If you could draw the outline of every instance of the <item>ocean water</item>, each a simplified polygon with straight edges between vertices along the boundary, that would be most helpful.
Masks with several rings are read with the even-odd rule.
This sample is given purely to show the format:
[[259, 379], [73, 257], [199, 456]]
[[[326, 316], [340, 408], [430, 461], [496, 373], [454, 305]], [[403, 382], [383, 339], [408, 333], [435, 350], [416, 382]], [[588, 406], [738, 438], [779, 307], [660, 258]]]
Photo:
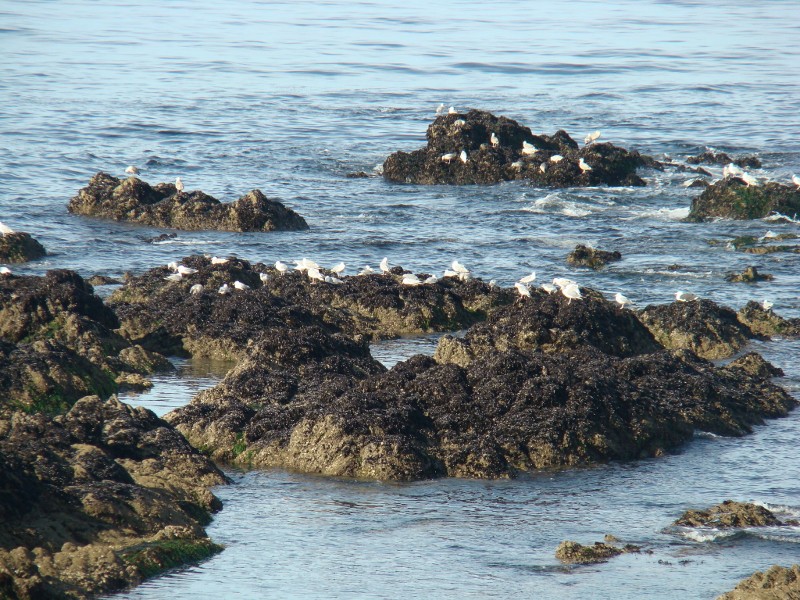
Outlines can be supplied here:
[[[708, 146], [733, 153], [758, 152], [765, 166], [753, 174], [785, 181], [800, 170], [800, 80], [797, 76], [800, 42], [797, 2], [773, 0], [742, 7], [715, 0], [572, 2], [314, 2], [135, 0], [121, 2], [6, 0], [0, 6], [0, 221], [35, 235], [52, 254], [13, 271], [38, 275], [52, 268], [72, 268], [84, 275], [136, 273], [192, 253], [231, 254], [269, 262], [309, 257], [329, 266], [343, 259], [350, 273], [383, 257], [416, 271], [440, 271], [456, 258], [482, 277], [506, 285], [534, 269], [542, 282], [560, 274], [610, 294], [620, 290], [641, 306], [669, 301], [680, 288], [737, 308], [749, 300], [771, 299], [780, 315], [800, 316], [800, 254], [747, 255], [708, 240], [798, 231], [798, 224], [769, 221], [682, 223], [696, 190], [684, 189], [685, 174], [643, 172], [648, 188], [546, 190], [516, 182], [477, 187], [389, 185], [379, 177], [348, 179], [350, 171], [374, 172], [390, 152], [420, 148], [437, 104], [484, 109], [517, 119], [539, 133], [565, 129], [577, 139], [598, 128], [605, 140], [658, 156], [684, 157]], [[736, 440], [700, 435], [674, 456], [499, 482], [446, 480], [402, 485], [334, 480], [273, 471], [232, 474], [236, 484], [216, 490], [226, 505], [208, 530], [227, 550], [200, 565], [173, 572], [116, 597], [144, 598], [365, 597], [712, 598], [755, 570], [800, 561], [800, 531], [741, 531], [731, 536], [669, 528], [685, 508], [709, 506], [728, 498], [761, 502], [787, 515], [800, 513], [800, 474], [794, 450], [800, 431], [800, 411]], [[144, 242], [163, 230], [76, 217], [65, 212], [68, 200], [100, 169], [121, 177], [129, 163], [142, 168], [141, 178], [153, 183], [182, 177], [187, 186], [229, 201], [256, 187], [299, 211], [311, 224], [308, 232], [262, 233], [182, 232], [161, 245]], [[187, 361], [175, 375], [158, 377], [150, 393], [126, 398], [163, 414], [219, 380], [227, 366]], [[622, 556], [600, 566], [564, 568], [552, 554], [564, 538], [591, 544], [607, 532], [653, 552]], [[800, 343], [777, 340], [752, 346], [787, 372], [782, 382], [796, 394], [800, 389]], [[577, 242], [620, 251], [624, 259], [599, 273], [571, 269], [563, 260]], [[435, 347], [436, 336], [383, 343], [373, 350], [387, 365]], [[750, 265], [775, 276], [775, 281], [750, 285], [726, 283], [724, 275]]]

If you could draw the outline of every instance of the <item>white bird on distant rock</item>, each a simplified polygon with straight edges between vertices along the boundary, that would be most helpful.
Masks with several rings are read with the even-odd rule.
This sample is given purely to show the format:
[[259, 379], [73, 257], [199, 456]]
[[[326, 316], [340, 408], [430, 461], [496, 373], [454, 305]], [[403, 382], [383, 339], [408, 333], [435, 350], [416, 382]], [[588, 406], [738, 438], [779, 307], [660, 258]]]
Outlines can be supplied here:
[[584, 140], [585, 144], [587, 145], [593, 142], [598, 139], [601, 135], [601, 133], [598, 129], [598, 131], [594, 131], [594, 132], [587, 135]]
[[282, 261], [278, 260], [275, 264], [275, 269], [281, 274], [279, 275], [284, 275], [288, 270], [288, 266], [284, 263]]
[[230, 259], [213, 256], [211, 259], [211, 264], [214, 265], [218, 265], [225, 264], [230, 261], [228, 260]]
[[404, 285], [413, 286], [417, 286], [422, 283], [418, 276], [414, 274], [404, 274], [401, 283]]
[[164, 277], [164, 280], [175, 282], [181, 281], [183, 277], [181, 273], [174, 273]]
[[569, 299], [568, 304], [571, 304], [572, 299], [580, 300], [582, 297], [580, 290], [577, 284], [570, 284], [561, 289], [562, 294]]
[[443, 278], [447, 278], [458, 277], [459, 273], [455, 271], [450, 269], [446, 269], [443, 273]]
[[237, 280], [233, 282], [233, 287], [238, 290], [247, 290], [251, 289], [250, 286], [238, 280]]
[[440, 103], [436, 110], [436, 115], [440, 115], [444, 113], [445, 109], [446, 108], [444, 103]]
[[676, 300], [682, 302], [687, 302], [696, 300], [699, 298], [694, 294], [690, 292], [678, 291], [675, 294]]
[[230, 289], [229, 284], [225, 283], [218, 289], [218, 293], [222, 295], [224, 295], [230, 293]]
[[495, 279], [491, 279], [488, 284], [489, 287], [492, 288], [492, 289], [497, 287], [497, 284]]
[[266, 273], [262, 272], [260, 273], [259, 274], [259, 278], [262, 283], [263, 284], [268, 282], [270, 278], [270, 276]]
[[540, 287], [549, 294], [551, 294], [557, 291], [558, 290], [557, 286], [554, 285], [550, 283], [542, 283]]
[[312, 260], [305, 258], [304, 258], [299, 262], [307, 269], [311, 269], [311, 268], [319, 270], [321, 268], [319, 264]]
[[525, 156], [530, 156], [536, 154], [539, 150], [532, 144], [526, 141], [523, 141], [522, 146], [522, 154]]
[[626, 296], [618, 292], [615, 295], [615, 301], [619, 304], [622, 309], [633, 304]]
[[195, 274], [199, 271], [198, 270], [184, 265], [178, 265], [176, 269], [178, 273], [185, 276]]
[[5, 235], [14, 233], [14, 230], [1, 222], [0, 223], [0, 235], [4, 236]]
[[340, 262], [334, 266], [329, 270], [337, 276], [343, 273], [346, 268], [346, 266], [344, 262]]
[[567, 278], [558, 277], [553, 279], [553, 284], [559, 287], [559, 288], [563, 288], [569, 285], [577, 285], [577, 282]]
[[522, 161], [514, 161], [516, 162], [512, 162], [510, 166], [513, 168], [517, 170], [521, 170], [523, 165]]
[[548, 163], [546, 162], [542, 162], [539, 168], [540, 172], [545, 173], [547, 169]]
[[795, 174], [794, 173], [791, 177], [791, 181], [800, 189], [800, 177], [799, 177]]
[[178, 266], [179, 266], [177, 261], [172, 261], [167, 264], [167, 267], [174, 272], [178, 272]]
[[559, 154], [556, 154], [550, 157], [550, 161], [556, 163], [560, 162], [564, 158], [563, 156]]
[[500, 144], [499, 138], [493, 131], [490, 136], [490, 142], [493, 147], [498, 147]]
[[466, 164], [468, 160], [468, 156], [466, 151], [464, 150], [462, 150], [459, 156], [460, 159], [462, 163]]
[[468, 274], [470, 271], [461, 263], [457, 260], [454, 260], [451, 265], [452, 270], [459, 274]]
[[205, 287], [201, 284], [195, 284], [190, 287], [190, 294], [196, 295], [202, 292], [204, 288]]
[[332, 284], [337, 285], [344, 283], [343, 280], [333, 276], [330, 277], [326, 276], [325, 281]]
[[180, 177], [177, 177], [175, 183], [176, 190], [180, 193], [184, 191], [185, 187]]
[[748, 187], [752, 186], [756, 186], [759, 184], [758, 183], [757, 179], [748, 173], [744, 172], [741, 176], [740, 178], [746, 183]]
[[380, 261], [379, 266], [380, 270], [384, 273], [388, 273], [390, 271], [389, 260], [388, 262], [388, 257], [385, 257]]
[[12, 272], [9, 268], [4, 266], [0, 266], [0, 275], [7, 276], [12, 274]]
[[770, 310], [774, 305], [774, 302], [773, 302], [769, 300], [764, 300], [762, 303], [762, 308], [766, 311]]
[[728, 165], [724, 166], [723, 171], [723, 178], [727, 178], [728, 176], [737, 177], [741, 177], [744, 173], [744, 171], [733, 163], [729, 163]]
[[518, 281], [521, 283], [525, 284], [529, 284], [536, 280], [536, 275], [535, 270], [528, 275], [523, 277]]
[[434, 276], [436, 275], [431, 275], [422, 282], [425, 284], [434, 284], [438, 282], [438, 277]]
[[454, 106], [450, 106], [448, 110], [448, 114], [458, 114], [458, 112]]
[[456, 154], [454, 153], [446, 153], [441, 156], [441, 160], [448, 163], [452, 161], [452, 160], [456, 158]]
[[524, 284], [519, 282], [515, 282], [514, 286], [518, 293], [521, 298], [530, 298], [531, 294], [530, 289]]
[[125, 173], [131, 176], [135, 176], [139, 174], [140, 170], [135, 166], [131, 165], [132, 166], [128, 166], [125, 170]]
[[311, 267], [307, 269], [307, 274], [309, 278], [313, 280], [323, 281], [326, 280], [318, 268]]
[[582, 156], [579, 160], [578, 166], [582, 172], [587, 172], [592, 170], [592, 167], [586, 163]]
[[357, 274], [361, 276], [373, 274], [375, 272], [373, 268], [369, 265], [365, 265], [363, 269]]

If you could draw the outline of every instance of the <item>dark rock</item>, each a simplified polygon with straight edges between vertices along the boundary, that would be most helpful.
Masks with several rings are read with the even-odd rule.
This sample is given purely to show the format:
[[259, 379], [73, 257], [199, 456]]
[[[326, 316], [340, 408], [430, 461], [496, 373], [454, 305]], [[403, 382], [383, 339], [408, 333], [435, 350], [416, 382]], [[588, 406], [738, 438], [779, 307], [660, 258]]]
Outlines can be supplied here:
[[567, 263], [574, 266], [588, 267], [597, 270], [602, 269], [607, 263], [621, 260], [622, 256], [618, 250], [612, 252], [596, 249], [580, 244], [567, 256]]
[[254, 190], [234, 202], [223, 204], [216, 199], [199, 191], [188, 193], [178, 192], [173, 184], [162, 183], [153, 187], [135, 177], [120, 180], [102, 172], [91, 178], [88, 186], [82, 189], [69, 203], [68, 211], [75, 214], [133, 222], [159, 227], [194, 230], [251, 231], [300, 230], [309, 228], [302, 217], [279, 202], [269, 199], [258, 190]]
[[360, 172], [352, 172], [347, 174], [346, 177], [349, 178], [368, 178], [369, 176], [370, 175], [363, 171], [358, 171]]
[[690, 164], [702, 164], [721, 165], [734, 164], [744, 168], [761, 168], [762, 164], [759, 158], [754, 155], [746, 155], [734, 158], [724, 152], [717, 152], [713, 150], [707, 150], [696, 156], [691, 156], [687, 157], [686, 162]]
[[20, 232], [14, 232], [12, 233], [0, 234], [0, 263], [22, 263], [38, 259], [43, 257], [47, 254], [44, 247], [28, 233]]
[[560, 543], [555, 552], [555, 557], [567, 564], [587, 564], [605, 562], [609, 559], [624, 553], [637, 553], [641, 551], [640, 547], [629, 544], [621, 548], [602, 542], [596, 542], [591, 546], [585, 546], [573, 541], [564, 541]]
[[709, 182], [703, 179], [698, 178], [693, 180], [685, 187], [692, 188], [706, 188], [710, 185]]
[[193, 449], [182, 436], [148, 410], [126, 406], [113, 398], [105, 402], [94, 396], [79, 400], [67, 413], [52, 419], [41, 414], [7, 413], [0, 417], [0, 588], [6, 597], [26, 599], [75, 597], [84, 598], [129, 587], [161, 570], [155, 562], [143, 560], [139, 553], [146, 549], [149, 556], [172, 556], [172, 562], [162, 560], [162, 566], [172, 566], [208, 556], [221, 549], [208, 539], [202, 527], [210, 521], [210, 513], [222, 507], [208, 487], [225, 483], [228, 479], [206, 458]]
[[687, 220], [698, 222], [714, 218], [745, 219], [756, 219], [765, 217], [774, 212], [791, 216], [800, 213], [800, 191], [796, 187], [773, 182], [769, 182], [763, 185], [748, 186], [744, 181], [735, 177], [728, 177], [707, 187], [703, 193], [692, 201], [692, 205]]
[[735, 589], [720, 596], [716, 600], [794, 600], [800, 597], [800, 565], [794, 565], [790, 568], [774, 565], [765, 572], [757, 572], [750, 577], [740, 582]]
[[111, 285], [120, 284], [123, 282], [119, 279], [107, 276], [99, 275], [94, 275], [85, 280], [89, 285], [96, 286]]
[[717, 359], [733, 356], [757, 335], [737, 319], [737, 315], [732, 309], [721, 306], [709, 300], [700, 299], [694, 301], [648, 306], [639, 313], [639, 318], [660, 344], [669, 349], [687, 349], [706, 359]]
[[175, 239], [178, 235], [175, 233], [165, 233], [154, 237], [144, 238], [140, 238], [147, 243], [155, 244], [166, 241], [171, 239]]
[[691, 527], [712, 527], [717, 529], [765, 526], [780, 526], [781, 522], [773, 513], [764, 507], [748, 503], [743, 503], [727, 500], [706, 510], [688, 510], [673, 524]]
[[751, 283], [761, 281], [772, 281], [775, 277], [770, 274], [760, 274], [755, 266], [749, 266], [741, 273], [730, 273], [726, 276], [726, 280], [730, 282], [740, 282]]
[[762, 304], [751, 301], [737, 313], [738, 320], [745, 325], [756, 334], [764, 336], [780, 335], [790, 337], [800, 336], [800, 318], [784, 319], [774, 312], [771, 308], [765, 309]]
[[[487, 184], [517, 179], [528, 180], [537, 185], [555, 187], [593, 186], [603, 184], [613, 186], [642, 186], [646, 183], [635, 173], [638, 167], [662, 168], [660, 163], [635, 151], [631, 152], [608, 143], [595, 143], [580, 147], [563, 129], [552, 135], [534, 135], [529, 128], [503, 116], [498, 117], [486, 111], [472, 110], [465, 115], [451, 114], [438, 116], [427, 129], [427, 147], [408, 153], [400, 151], [389, 156], [383, 164], [383, 177], [390, 181], [423, 184]], [[530, 157], [522, 155], [523, 141], [533, 144], [539, 151]], [[585, 173], [578, 165], [581, 158], [593, 168]], [[499, 145], [493, 146], [490, 140], [492, 132], [499, 138]], [[552, 162], [550, 158], [557, 155], [564, 157], [558, 162]], [[462, 150], [467, 153], [467, 162], [460, 160]], [[443, 155], [454, 154], [452, 159], [443, 161]]]

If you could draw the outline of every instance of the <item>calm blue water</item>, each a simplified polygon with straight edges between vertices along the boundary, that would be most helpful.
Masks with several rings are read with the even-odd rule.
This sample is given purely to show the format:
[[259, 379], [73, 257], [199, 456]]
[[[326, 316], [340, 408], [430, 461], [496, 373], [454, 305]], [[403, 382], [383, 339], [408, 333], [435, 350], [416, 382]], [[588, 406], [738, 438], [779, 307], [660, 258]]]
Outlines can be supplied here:
[[[395, 186], [378, 179], [345, 179], [348, 171], [372, 171], [392, 150], [420, 148], [437, 104], [475, 107], [516, 118], [539, 133], [564, 128], [578, 138], [598, 128], [606, 140], [653, 154], [683, 157], [708, 145], [731, 152], [759, 152], [765, 167], [755, 175], [783, 180], [800, 171], [800, 77], [800, 23], [796, 1], [769, 1], [742, 7], [719, 1], [501, 2], [214, 2], [203, 0], [106, 2], [5, 0], [0, 6], [0, 221], [37, 236], [53, 255], [14, 271], [39, 274], [50, 268], [73, 268], [85, 275], [135, 273], [191, 253], [235, 254], [255, 261], [310, 257], [324, 264], [375, 265], [382, 257], [418, 271], [440, 271], [456, 257], [479, 275], [506, 284], [535, 268], [543, 281], [562, 274], [606, 292], [622, 291], [640, 305], [669, 301], [678, 288], [734, 306], [769, 297], [780, 314], [800, 316], [800, 254], [749, 256], [707, 243], [708, 239], [798, 231], [798, 225], [768, 222], [681, 224], [693, 195], [680, 174], [643, 174], [652, 185], [644, 189], [539, 190], [519, 183], [467, 188]], [[758, 568], [800, 561], [800, 532], [748, 534], [710, 541], [664, 528], [686, 508], [733, 498], [800, 510], [795, 444], [800, 432], [800, 413], [739, 439], [698, 438], [678, 456], [509, 482], [440, 481], [403, 485], [333, 481], [278, 472], [234, 474], [238, 484], [217, 490], [227, 505], [209, 530], [228, 549], [203, 565], [159, 578], [124, 596], [133, 598], [376, 597], [711, 598]], [[151, 183], [182, 177], [188, 186], [230, 200], [255, 187], [297, 209], [312, 225], [308, 232], [261, 234], [183, 232], [165, 245], [143, 243], [161, 230], [70, 216], [66, 202], [100, 169], [119, 176], [130, 163]], [[562, 538], [591, 543], [606, 533], [650, 547], [654, 554], [621, 557], [603, 566], [564, 569], [552, 555]], [[219, 367], [188, 363], [174, 376], [158, 378], [153, 392], [129, 399], [165, 413], [220, 377]], [[571, 270], [563, 263], [567, 252], [578, 242], [621, 251], [625, 259], [599, 274]], [[800, 388], [799, 343], [778, 341], [758, 347], [788, 373], [786, 385]], [[375, 350], [387, 364], [433, 347], [435, 340], [404, 340]], [[775, 281], [751, 286], [727, 284], [722, 275], [752, 264], [776, 276]]]

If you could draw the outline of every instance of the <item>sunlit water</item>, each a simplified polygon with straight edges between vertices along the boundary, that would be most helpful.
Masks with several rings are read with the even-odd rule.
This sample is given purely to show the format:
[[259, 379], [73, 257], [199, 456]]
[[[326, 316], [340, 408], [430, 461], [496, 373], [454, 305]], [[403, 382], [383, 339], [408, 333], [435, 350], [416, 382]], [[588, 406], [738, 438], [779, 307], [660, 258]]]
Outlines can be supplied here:
[[[540, 190], [519, 182], [483, 187], [419, 187], [343, 177], [351, 171], [371, 172], [391, 151], [418, 149], [438, 103], [505, 114], [542, 133], [564, 128], [578, 138], [598, 128], [606, 140], [653, 154], [681, 157], [710, 145], [729, 152], [759, 152], [765, 167], [755, 175], [785, 180], [800, 169], [800, 80], [797, 76], [800, 41], [796, 2], [776, 0], [741, 6], [719, 1], [609, 2], [218, 2], [194, 0], [110, 2], [6, 0], [0, 7], [0, 221], [39, 237], [52, 256], [13, 271], [40, 274], [51, 268], [72, 268], [84, 275], [136, 273], [191, 253], [231, 254], [271, 262], [308, 256], [328, 266], [344, 259], [350, 272], [385, 257], [417, 271], [440, 271], [456, 257], [481, 277], [506, 285], [535, 268], [541, 281], [561, 274], [608, 293], [622, 291], [640, 305], [668, 301], [681, 288], [738, 308], [749, 299], [772, 299], [781, 315], [800, 315], [800, 254], [746, 255], [707, 240], [798, 231], [797, 224], [767, 222], [690, 224], [681, 222], [696, 191], [683, 188], [684, 174], [643, 173], [650, 185], [643, 189]], [[737, 440], [700, 436], [676, 456], [502, 482], [448, 480], [402, 485], [328, 480], [279, 472], [233, 473], [236, 484], [216, 490], [226, 505], [208, 530], [227, 550], [201, 565], [161, 577], [124, 596], [139, 598], [370, 597], [712, 598], [755, 570], [800, 561], [798, 531], [741, 532], [730, 538], [673, 530], [667, 526], [684, 510], [734, 497], [798, 511], [800, 474], [794, 449], [800, 433], [799, 412]], [[308, 232], [260, 234], [185, 232], [161, 245], [143, 242], [162, 230], [70, 216], [65, 204], [99, 169], [120, 176], [132, 163], [151, 184], [181, 176], [187, 186], [229, 201], [256, 187], [296, 208], [312, 226]], [[157, 377], [152, 392], [125, 398], [165, 414], [220, 378], [226, 366], [178, 361], [178, 374]], [[591, 543], [607, 532], [651, 550], [653, 554], [627, 555], [600, 566], [564, 568], [552, 554], [563, 538]], [[624, 259], [600, 273], [571, 270], [563, 259], [576, 242], [622, 251]], [[777, 341], [755, 346], [788, 373], [784, 383], [796, 393], [800, 376], [798, 342]], [[435, 337], [391, 342], [372, 349], [386, 365], [435, 348]], [[776, 280], [750, 286], [725, 283], [724, 275], [753, 264]]]

